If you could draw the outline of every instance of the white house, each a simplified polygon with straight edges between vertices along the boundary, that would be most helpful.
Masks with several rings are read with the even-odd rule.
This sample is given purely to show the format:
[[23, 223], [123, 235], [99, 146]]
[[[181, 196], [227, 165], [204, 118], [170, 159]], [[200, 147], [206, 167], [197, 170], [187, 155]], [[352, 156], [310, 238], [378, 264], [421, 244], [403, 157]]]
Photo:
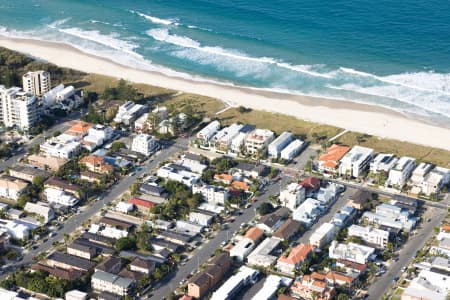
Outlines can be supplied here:
[[127, 101], [126, 103], [120, 106], [116, 115], [114, 119], [114, 122], [119, 123], [124, 123], [125, 125], [129, 125], [134, 124], [134, 121], [140, 116], [144, 113], [146, 112], [147, 108], [146, 106], [134, 103], [133, 101]]
[[414, 170], [410, 179], [411, 183], [415, 186], [421, 186], [421, 185], [425, 178], [428, 174], [434, 167], [434, 165], [428, 163], [422, 162], [414, 169]]
[[138, 134], [137, 136], [133, 138], [131, 149], [131, 150], [142, 154], [146, 156], [148, 156], [152, 154], [157, 148], [158, 147], [158, 143], [153, 136], [146, 134]]
[[29, 184], [25, 181], [17, 178], [5, 175], [4, 175], [0, 177], [0, 197], [5, 197], [3, 198], [11, 199], [17, 201], [21, 194], [25, 191]]
[[324, 206], [323, 208], [322, 204], [323, 203], [315, 199], [309, 198], [308, 198], [293, 212], [293, 219], [302, 222], [306, 227], [310, 227], [317, 218], [321, 215], [324, 210]]
[[398, 160], [398, 158], [396, 158], [394, 154], [379, 153], [375, 158], [370, 164], [370, 171], [374, 174], [378, 174], [376, 173], [383, 172], [388, 173], [389, 171], [395, 164]]
[[294, 137], [292, 133], [288, 132], [284, 132], [279, 136], [274, 140], [274, 141], [269, 144], [268, 149], [268, 155], [273, 158], [277, 158], [279, 157], [282, 150], [293, 141]]
[[51, 188], [47, 188], [43, 191], [49, 203], [59, 204], [65, 206], [72, 207], [76, 205], [78, 203], [79, 199], [70, 194], [58, 189]]
[[297, 139], [293, 141], [281, 151], [281, 153], [280, 157], [285, 160], [291, 160], [299, 154], [302, 150], [304, 146], [304, 142], [298, 139]]
[[189, 221], [192, 222], [199, 224], [203, 226], [207, 226], [211, 224], [215, 215], [215, 214], [208, 211], [200, 210], [194, 210], [189, 213]]
[[83, 142], [83, 144], [92, 145], [90, 148], [94, 149], [102, 145], [113, 137], [114, 131], [111, 127], [98, 124], [94, 124], [88, 131], [88, 135], [84, 137]]
[[421, 185], [422, 192], [427, 195], [431, 195], [431, 194], [439, 192], [442, 188], [444, 186], [450, 183], [450, 169], [445, 168], [441, 167], [436, 167], [428, 173], [425, 177]]
[[169, 163], [159, 168], [157, 172], [157, 176], [160, 177], [180, 182], [190, 187], [196, 183], [200, 179], [201, 175], [199, 174], [188, 171], [185, 167], [171, 163]]
[[271, 237], [267, 237], [255, 250], [248, 255], [247, 260], [249, 265], [253, 265], [263, 267], [269, 267], [277, 260], [277, 256], [271, 254], [278, 246], [281, 240]]
[[305, 188], [301, 185], [297, 183], [290, 183], [280, 194], [280, 204], [288, 208], [293, 211], [294, 210], [305, 200]]
[[348, 174], [354, 177], [358, 177], [362, 175], [364, 171], [368, 169], [374, 154], [374, 150], [373, 149], [360, 146], [354, 146], [350, 151], [346, 153], [340, 161], [339, 169], [339, 173], [342, 175]]
[[334, 237], [337, 230], [337, 228], [331, 223], [323, 223], [319, 228], [314, 231], [309, 240], [310, 244], [319, 248], [321, 248], [325, 245], [332, 241]]
[[360, 237], [364, 241], [377, 247], [383, 249], [385, 248], [389, 240], [389, 233], [388, 231], [375, 228], [368, 226], [365, 227], [353, 224], [348, 229], [348, 236], [353, 236]]
[[91, 281], [91, 285], [94, 290], [99, 291], [106, 291], [117, 295], [124, 296], [128, 294], [135, 284], [134, 280], [98, 270], [92, 275]]
[[343, 244], [333, 240], [329, 248], [329, 257], [336, 259], [341, 259], [353, 262], [360, 264], [365, 264], [368, 262], [369, 258], [375, 251], [375, 249], [371, 247], [361, 245], [354, 243]]
[[234, 137], [236, 137], [244, 125], [243, 125], [235, 123], [218, 131], [212, 138], [211, 141], [214, 145], [215, 150], [218, 152], [226, 153], [228, 150]]
[[236, 257], [237, 261], [243, 262], [244, 260], [254, 248], [255, 248], [256, 244], [252, 239], [245, 237], [243, 237], [240, 241], [236, 243], [232, 249], [230, 251], [230, 256], [232, 257]]
[[47, 203], [41, 202], [34, 203], [30, 202], [27, 202], [23, 210], [30, 213], [34, 213], [44, 218], [44, 222], [47, 223], [52, 220], [53, 220], [55, 216], [54, 211]]
[[394, 166], [389, 172], [389, 176], [386, 184], [388, 185], [401, 187], [404, 185], [411, 175], [415, 167], [415, 159], [410, 157], [401, 157]]
[[208, 202], [223, 205], [228, 198], [229, 197], [229, 193], [227, 189], [218, 186], [206, 185], [194, 185], [193, 184], [192, 189], [193, 194], [199, 193], [203, 195], [204, 199]]
[[220, 122], [216, 120], [215, 120], [211, 122], [196, 134], [197, 139], [201, 140], [205, 143], [209, 142], [209, 141], [216, 133], [220, 128]]

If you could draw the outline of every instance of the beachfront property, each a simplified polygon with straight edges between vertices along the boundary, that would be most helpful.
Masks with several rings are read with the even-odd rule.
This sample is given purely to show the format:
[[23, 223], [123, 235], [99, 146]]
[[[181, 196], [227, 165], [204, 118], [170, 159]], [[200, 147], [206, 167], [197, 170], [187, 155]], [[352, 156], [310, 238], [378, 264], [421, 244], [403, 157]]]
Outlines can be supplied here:
[[217, 291], [212, 294], [211, 300], [228, 300], [233, 299], [235, 295], [239, 293], [241, 289], [242, 289], [246, 286], [256, 283], [257, 280], [260, 273], [258, 270], [253, 269], [246, 266], [241, 266], [236, 274], [230, 277]]
[[376, 247], [381, 249], [385, 249], [389, 240], [389, 233], [388, 231], [375, 228], [368, 226], [365, 227], [353, 224], [348, 229], [348, 236], [355, 236], [360, 238], [368, 244]]
[[416, 165], [415, 163], [415, 159], [410, 157], [404, 157], [400, 158], [394, 166], [389, 172], [389, 176], [385, 186], [399, 187], [400, 189], [407, 181], [410, 177]]
[[123, 124], [128, 126], [135, 123], [133, 122], [148, 110], [148, 107], [145, 105], [137, 104], [132, 101], [127, 101], [126, 103], [120, 106], [116, 115], [114, 119], [114, 122], [119, 123], [123, 123]]
[[325, 153], [319, 156], [317, 164], [317, 168], [319, 172], [325, 173], [329, 173], [333, 174], [337, 171], [340, 161], [344, 156], [350, 149], [350, 147], [333, 144], [327, 149]]
[[51, 77], [50, 73], [46, 71], [41, 70], [39, 71], [32, 71], [25, 73], [22, 77], [23, 91], [31, 93], [39, 97], [41, 97], [46, 93], [50, 91], [51, 87]]
[[434, 165], [429, 163], [423, 162], [421, 162], [414, 170], [412, 173], [410, 180], [413, 185], [417, 187], [420, 187], [425, 178], [434, 167]]
[[161, 167], [157, 171], [157, 176], [167, 179], [176, 181], [184, 184], [190, 187], [196, 183], [200, 179], [201, 175], [194, 173], [190, 171], [186, 168], [182, 166], [172, 163], [168, 163]]
[[281, 205], [286, 207], [293, 211], [294, 210], [305, 200], [305, 188], [301, 185], [297, 183], [290, 183], [290, 184], [286, 186], [286, 188], [282, 191], [281, 192], [279, 197]]
[[210, 203], [223, 206], [225, 202], [229, 197], [229, 193], [228, 190], [222, 187], [210, 185], [193, 185], [192, 188], [192, 193], [194, 194], [198, 193], [202, 195], [205, 200]]
[[314, 246], [318, 248], [321, 248], [333, 240], [338, 230], [338, 229], [334, 224], [330, 223], [323, 223], [320, 227], [315, 230], [310, 237], [309, 242], [312, 246]]
[[253, 156], [257, 155], [259, 153], [265, 154], [265, 153], [270, 142], [272, 142], [274, 138], [274, 132], [266, 129], [256, 129], [247, 135], [244, 142], [246, 154]]
[[15, 127], [21, 130], [27, 131], [36, 125], [40, 118], [40, 111], [38, 99], [34, 94], [24, 91], [18, 87], [6, 88], [2, 85], [0, 85], [0, 122], [6, 127]]
[[[134, 123], [134, 130], [138, 132], [144, 133], [158, 131], [160, 127], [161, 124], [166, 120], [168, 116], [168, 112], [166, 107], [164, 106], [158, 106], [154, 109], [153, 109], [151, 113], [145, 113], [140, 116]], [[154, 128], [152, 127], [156, 125], [159, 128]], [[155, 124], [156, 121], [159, 124]]]
[[211, 122], [201, 130], [198, 132], [196, 136], [197, 140], [201, 142], [201, 146], [208, 146], [208, 143], [210, 140], [217, 132], [220, 128], [220, 122], [216, 120], [215, 120]]
[[228, 155], [236, 156], [241, 152], [246, 136], [255, 129], [255, 126], [247, 124], [245, 124], [239, 131], [236, 136], [232, 139], [230, 146], [228, 150]]
[[2, 175], [0, 178], [0, 197], [3, 197], [12, 200], [17, 201], [22, 193], [26, 190], [29, 185], [29, 183], [21, 179], [6, 175]]
[[383, 172], [387, 174], [390, 170], [395, 165], [398, 160], [398, 158], [396, 158], [394, 154], [379, 153], [375, 158], [370, 164], [370, 172], [374, 174], [378, 174], [379, 172]]
[[339, 243], [334, 240], [331, 244], [329, 248], [329, 257], [334, 259], [341, 260], [345, 260], [360, 264], [366, 264], [371, 256], [375, 251], [375, 249], [371, 247], [361, 245], [354, 243], [347, 243], [349, 244]]
[[396, 230], [403, 230], [409, 232], [413, 229], [417, 221], [416, 217], [412, 216], [407, 209], [403, 209], [397, 206], [385, 203], [377, 205], [375, 213], [368, 211], [363, 214], [362, 218], [367, 220], [368, 222], [378, 226], [382, 226]]
[[223, 128], [217, 132], [215, 134], [211, 139], [210, 142], [210, 146], [212, 146], [216, 152], [223, 153], [227, 153], [233, 139], [237, 136], [240, 131], [244, 126], [245, 125], [235, 123], [231, 125]]
[[60, 84], [44, 94], [42, 98], [42, 103], [44, 108], [55, 109], [61, 109], [67, 111], [72, 111], [76, 108], [83, 104], [84, 99], [82, 90], [78, 91], [72, 86], [64, 86], [64, 84]]
[[292, 133], [288, 132], [283, 132], [282, 134], [278, 136], [275, 140], [270, 143], [268, 147], [268, 154], [270, 158], [278, 158], [280, 155], [282, 150], [294, 140], [294, 136]]
[[138, 134], [138, 135], [134, 137], [132, 142], [131, 149], [133, 151], [144, 155], [147, 156], [151, 155], [158, 147], [158, 143], [154, 137], [150, 135], [146, 134]]
[[285, 160], [288, 161], [292, 160], [295, 157], [301, 152], [305, 145], [306, 144], [302, 141], [298, 139], [297, 139], [293, 141], [281, 151], [280, 157]]
[[359, 146], [354, 146], [349, 152], [345, 154], [340, 161], [339, 170], [339, 174], [344, 175], [349, 175], [352, 177], [359, 177], [363, 175], [365, 171], [369, 168], [370, 163], [372, 160], [374, 154], [374, 150], [370, 148]]
[[288, 255], [283, 255], [278, 258], [276, 266], [276, 269], [280, 272], [291, 275], [294, 275], [295, 271], [299, 269], [301, 265], [307, 261], [312, 255], [313, 251], [315, 247], [311, 245], [307, 244], [300, 244], [291, 249]]
[[430, 195], [434, 194], [439, 193], [444, 186], [450, 184], [450, 169], [445, 168], [441, 167], [436, 167], [427, 174], [422, 182], [421, 187], [421, 191], [426, 195]]

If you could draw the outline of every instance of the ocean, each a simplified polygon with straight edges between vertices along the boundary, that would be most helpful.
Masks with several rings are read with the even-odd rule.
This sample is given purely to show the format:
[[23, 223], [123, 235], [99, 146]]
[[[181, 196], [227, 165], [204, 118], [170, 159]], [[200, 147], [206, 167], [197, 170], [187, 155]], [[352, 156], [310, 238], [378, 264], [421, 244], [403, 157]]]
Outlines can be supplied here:
[[200, 81], [214, 81], [240, 86], [370, 104], [386, 107], [416, 117], [450, 125], [450, 2], [446, 0], [353, 1], [281, 0], [264, 1], [248, 0], [156, 0], [152, 1], [100, 0], [0, 0], [0, 35], [67, 43], [85, 52], [110, 59], [129, 66]]

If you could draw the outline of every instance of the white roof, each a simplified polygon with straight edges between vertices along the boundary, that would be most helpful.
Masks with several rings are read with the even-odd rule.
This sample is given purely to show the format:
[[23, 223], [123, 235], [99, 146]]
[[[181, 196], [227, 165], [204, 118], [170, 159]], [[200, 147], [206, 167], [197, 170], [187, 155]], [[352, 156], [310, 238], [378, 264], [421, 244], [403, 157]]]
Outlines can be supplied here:
[[402, 157], [398, 160], [393, 169], [396, 170], [401, 171], [410, 164], [415, 162], [415, 160], [414, 158], [403, 156], [405, 157]]
[[260, 272], [256, 270], [246, 266], [242, 266], [241, 268], [240, 266], [239, 272], [234, 275], [227, 280], [217, 291], [212, 294], [211, 300], [221, 300], [226, 299], [233, 290], [243, 281], [247, 282], [249, 278], [253, 277], [254, 276]]
[[287, 156], [297, 151], [301, 148], [303, 147], [304, 142], [298, 139], [297, 139], [293, 141], [281, 151], [281, 155], [283, 156]]
[[278, 288], [282, 283], [283, 278], [279, 276], [273, 275], [269, 275], [264, 282], [264, 284], [262, 288], [250, 299], [255, 300], [273, 299], [272, 298], [272, 296], [277, 292]]

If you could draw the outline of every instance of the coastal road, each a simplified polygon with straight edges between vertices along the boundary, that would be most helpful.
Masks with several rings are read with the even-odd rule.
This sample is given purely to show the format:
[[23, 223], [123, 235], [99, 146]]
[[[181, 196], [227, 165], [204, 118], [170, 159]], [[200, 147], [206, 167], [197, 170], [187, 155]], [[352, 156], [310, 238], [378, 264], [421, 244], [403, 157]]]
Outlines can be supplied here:
[[[128, 190], [131, 185], [135, 182], [140, 175], [157, 167], [159, 162], [167, 159], [182, 149], [187, 149], [188, 139], [178, 139], [176, 143], [160, 151], [153, 156], [151, 160], [147, 160], [140, 171], [135, 173], [133, 176], [125, 176], [114, 185], [110, 189], [106, 191], [102, 200], [89, 203], [85, 209], [79, 214], [76, 214], [64, 222], [64, 227], [57, 231], [57, 233], [54, 237], [48, 238], [48, 240], [40, 245], [37, 249], [31, 250], [23, 257], [22, 261], [14, 265], [14, 267], [28, 266], [33, 263], [33, 257], [40, 253], [41, 253], [51, 250], [54, 242], [64, 240], [64, 234], [71, 234], [86, 221], [90, 219], [100, 211], [105, 206], [113, 201], [119, 196]], [[7, 276], [7, 272], [4, 275], [0, 276], [0, 280], [2, 280]], [[9, 273], [15, 270], [8, 270]]]
[[267, 190], [262, 196], [258, 197], [258, 201], [248, 208], [243, 210], [243, 214], [235, 217], [235, 221], [228, 224], [228, 228], [220, 230], [215, 237], [210, 240], [200, 247], [187, 262], [183, 267], [181, 264], [175, 274], [160, 285], [151, 293], [151, 297], [146, 299], [159, 300], [167, 295], [168, 293], [176, 290], [182, 280], [186, 279], [187, 277], [193, 270], [198, 271], [198, 266], [204, 264], [214, 253], [216, 249], [220, 248], [221, 242], [231, 239], [232, 235], [240, 230], [240, 225], [244, 223], [248, 223], [255, 218], [258, 207], [264, 202], [268, 201], [270, 195], [276, 195], [279, 193], [280, 187], [285, 185], [289, 179], [288, 177], [284, 176], [281, 182], [272, 182], [267, 185]]
[[389, 290], [394, 283], [393, 278], [402, 274], [401, 268], [408, 266], [415, 256], [418, 251], [423, 248], [426, 243], [434, 234], [433, 229], [435, 227], [439, 227], [447, 215], [447, 211], [443, 209], [434, 207], [430, 207], [428, 212], [432, 217], [430, 222], [426, 222], [422, 224], [422, 228], [418, 229], [416, 235], [411, 236], [399, 252], [398, 261], [392, 264], [391, 265], [386, 273], [380, 277], [376, 278], [375, 282], [370, 285], [368, 292], [368, 299], [373, 300], [381, 299], [384, 294]]

